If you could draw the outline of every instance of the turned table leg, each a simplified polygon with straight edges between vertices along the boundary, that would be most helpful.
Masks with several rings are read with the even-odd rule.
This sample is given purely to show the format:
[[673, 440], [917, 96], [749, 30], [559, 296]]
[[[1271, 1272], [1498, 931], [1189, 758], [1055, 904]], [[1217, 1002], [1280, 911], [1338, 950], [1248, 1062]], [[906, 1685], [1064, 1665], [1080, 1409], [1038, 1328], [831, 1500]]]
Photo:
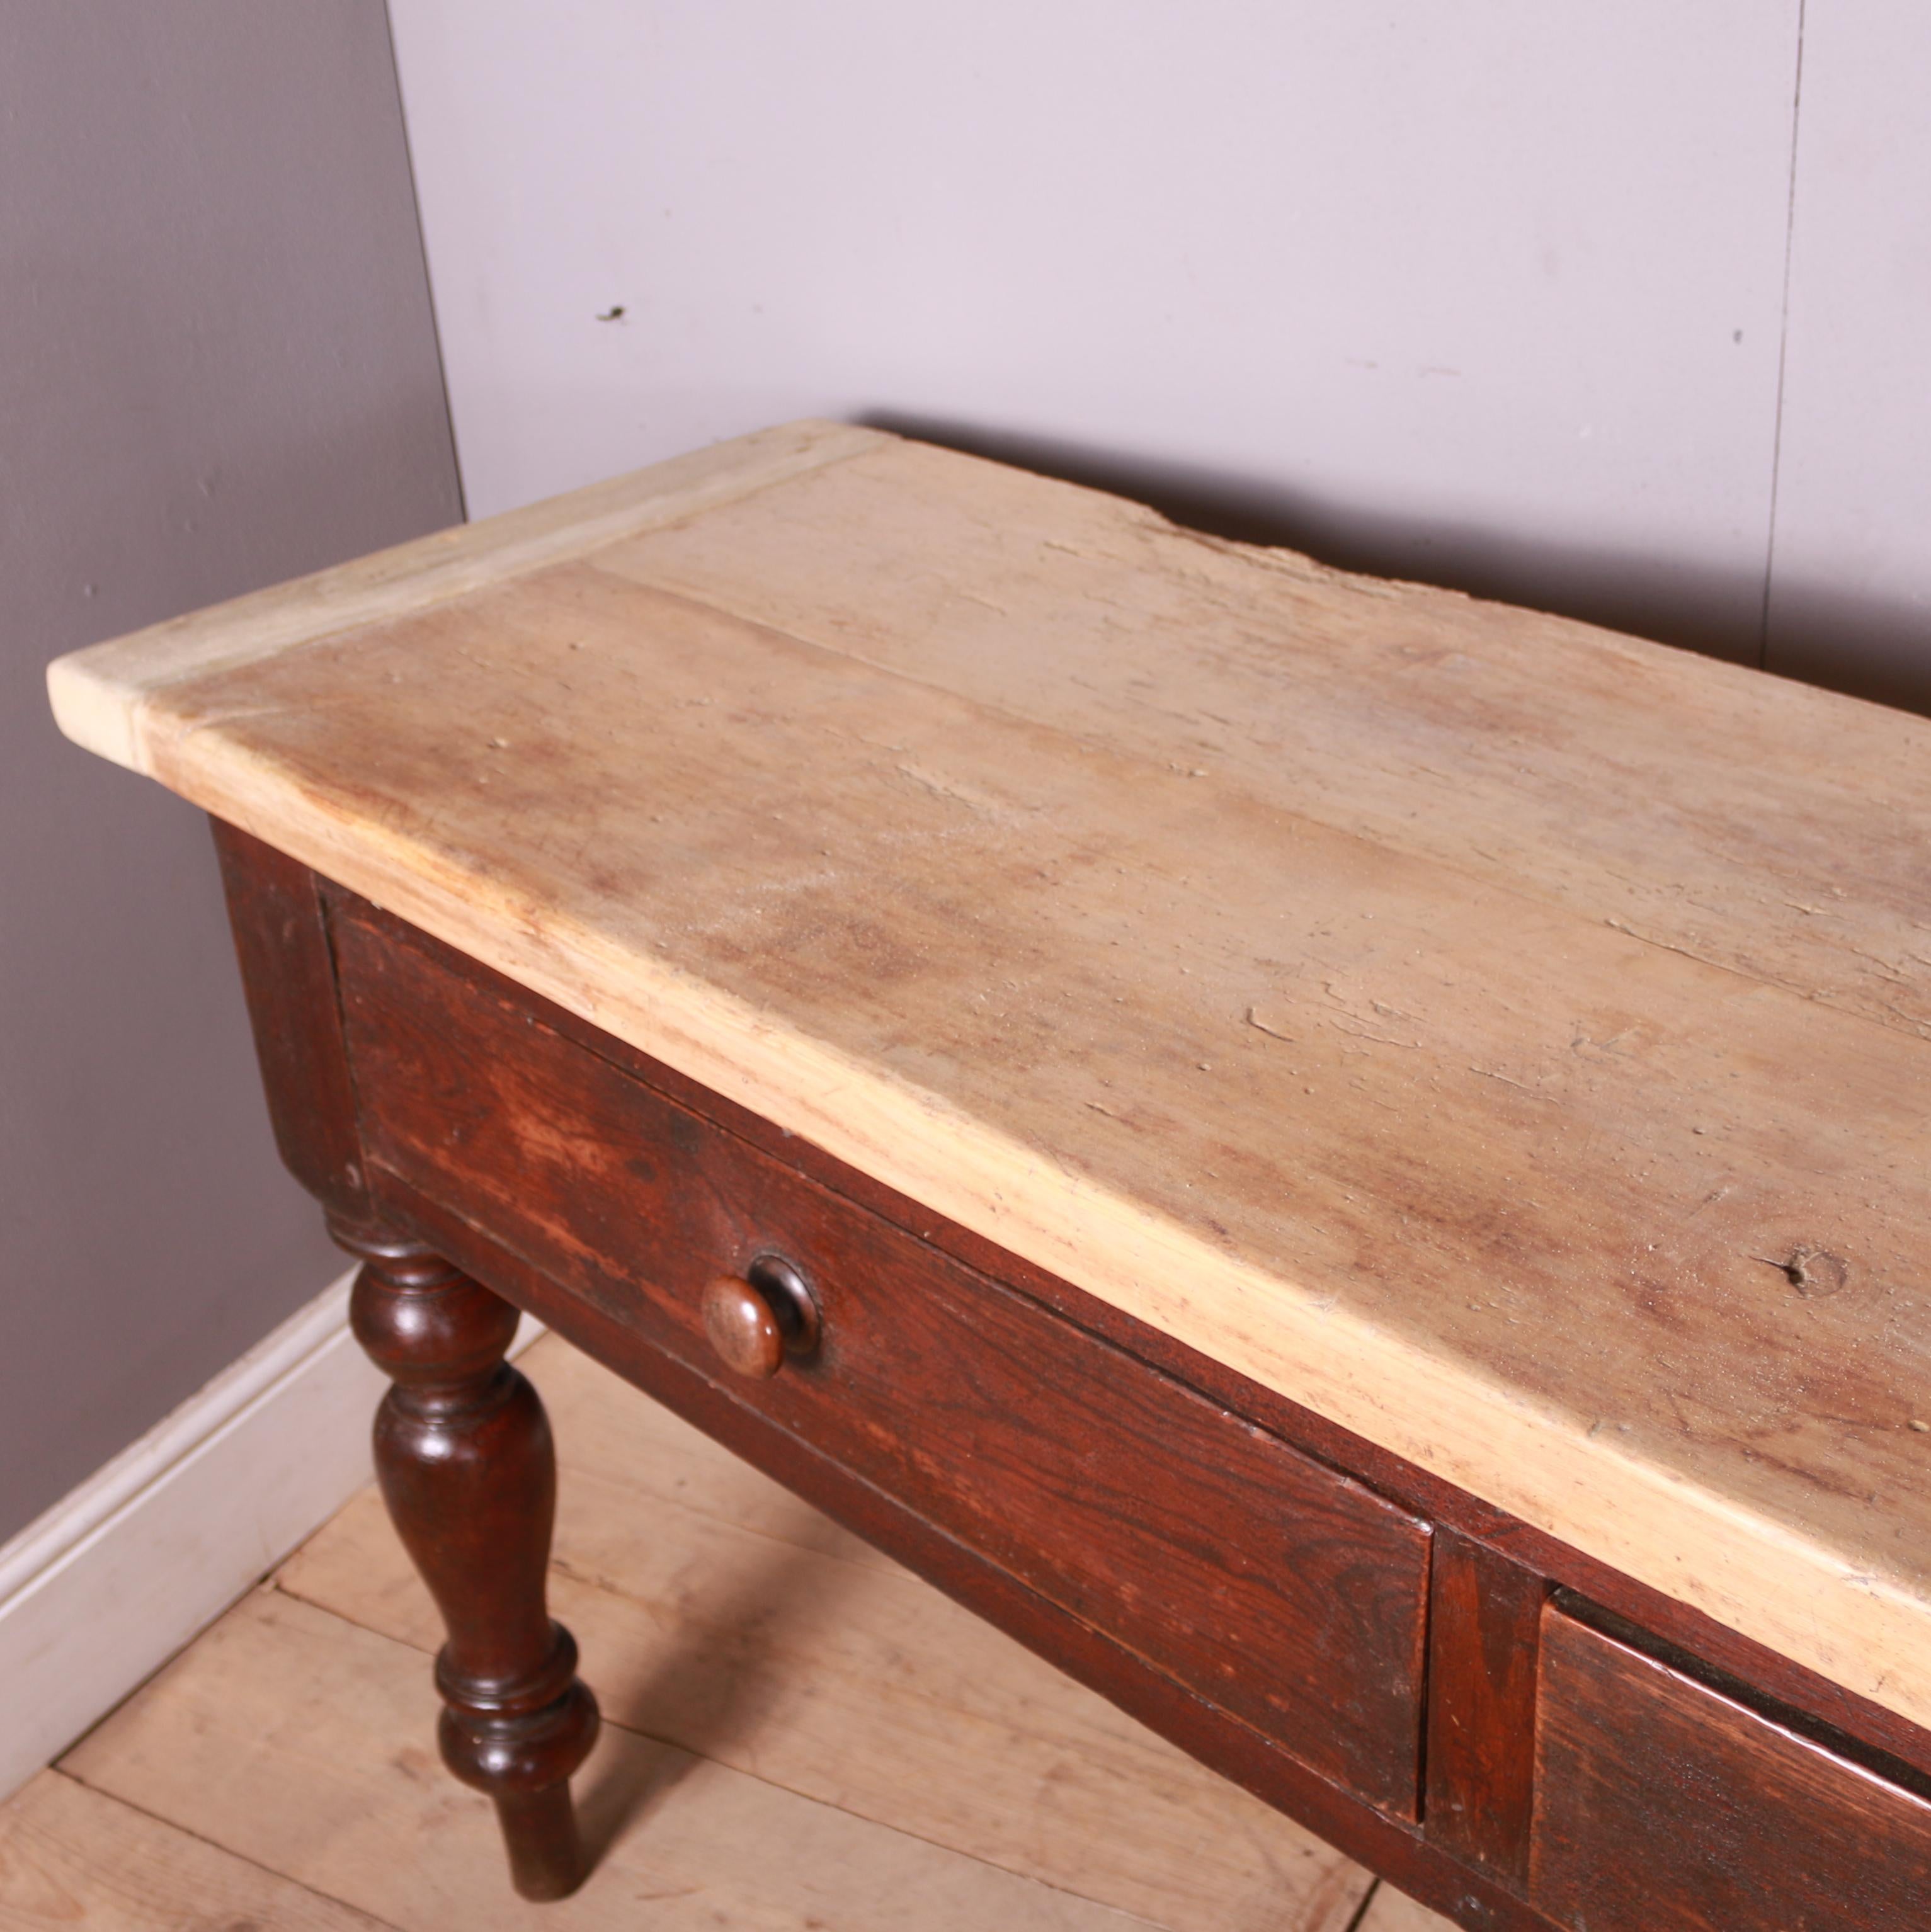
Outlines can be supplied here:
[[458, 1778], [488, 1794], [498, 1809], [516, 1890], [532, 1900], [561, 1898], [581, 1880], [582, 1860], [567, 1781], [591, 1748], [599, 1721], [593, 1698], [575, 1676], [575, 1643], [547, 1614], [544, 1583], [554, 1512], [555, 1464], [547, 1418], [530, 1383], [503, 1358], [516, 1330], [517, 1310], [421, 1244], [377, 1230], [331, 1224], [336, 1240], [363, 1260], [352, 1294], [351, 1319], [358, 1341], [394, 1383], [377, 1411], [374, 1456], [381, 1489], [398, 1532], [441, 1610], [448, 1636], [434, 1672], [445, 1707], [438, 1732], [443, 1761]]

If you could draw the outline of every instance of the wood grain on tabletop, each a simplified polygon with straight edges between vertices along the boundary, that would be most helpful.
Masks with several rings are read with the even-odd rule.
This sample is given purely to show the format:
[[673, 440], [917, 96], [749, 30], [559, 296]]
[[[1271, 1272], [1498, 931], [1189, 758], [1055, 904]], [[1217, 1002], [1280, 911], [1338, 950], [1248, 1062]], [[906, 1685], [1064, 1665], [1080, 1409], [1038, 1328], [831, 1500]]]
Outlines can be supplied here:
[[1586, 627], [1200, 538], [1115, 500], [920, 446], [827, 430], [818, 466], [752, 439], [734, 489], [718, 451], [683, 517], [641, 481], [647, 527], [380, 622], [365, 595], [300, 649], [263, 608], [261, 656], [238, 662], [237, 620], [221, 614], [204, 672], [175, 629], [144, 683], [138, 639], [55, 670], [68, 728], [670, 1064], [1197, 1348], [1905, 1715], [1931, 1723], [1930, 1332], [1931, 1121], [1923, 1106], [1931, 961], [1931, 724]]
[[384, 1932], [378, 1921], [54, 1772], [44, 1772], [0, 1806], [0, 1932], [206, 1932], [206, 1928], [275, 1928], [275, 1932]]
[[587, 1838], [602, 1854], [583, 1891], [564, 1904], [526, 1907], [510, 1893], [488, 1802], [450, 1780], [435, 1758], [430, 1662], [441, 1628], [371, 1492], [357, 1500], [284, 1569], [278, 1588], [254, 1593], [68, 1756], [64, 1768], [90, 1786], [410, 1932], [472, 1924], [629, 1925], [644, 1900], [668, 1927], [886, 1928], [980, 1932], [990, 1923], [1079, 1932], [1150, 1924], [1177, 1932], [1344, 1932], [1370, 1890], [1370, 1875], [1287, 1820], [1210, 1774], [798, 1502], [704, 1438], [552, 1338], [524, 1358], [555, 1412], [564, 1477], [553, 1603], [578, 1633], [607, 1715], [605, 1738], [577, 1780]]
[[[576, 1634], [607, 1721], [659, 1738], [791, 1790], [1179, 1932], [1340, 1932], [1366, 1890], [1367, 1875], [1313, 1835], [1198, 1765], [554, 1337], [524, 1359], [555, 1417], [563, 1471], [551, 1593], [553, 1610]], [[284, 1569], [282, 1588], [304, 1600], [426, 1652], [441, 1640], [434, 1612], [371, 1495], [353, 1504]]]

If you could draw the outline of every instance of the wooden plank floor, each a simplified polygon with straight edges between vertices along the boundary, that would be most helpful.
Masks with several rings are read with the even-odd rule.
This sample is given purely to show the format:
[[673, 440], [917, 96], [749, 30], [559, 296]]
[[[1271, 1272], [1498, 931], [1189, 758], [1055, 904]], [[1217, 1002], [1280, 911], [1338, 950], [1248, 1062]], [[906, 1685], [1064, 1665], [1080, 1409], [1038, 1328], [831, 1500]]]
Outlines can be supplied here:
[[578, 1896], [559, 1906], [525, 1906], [509, 1893], [487, 1802], [446, 1775], [434, 1754], [433, 1613], [370, 1493], [358, 1498], [283, 1568], [0, 1813], [0, 1928], [275, 1928], [437, 1932], [476, 1927], [740, 1928], [754, 1932], [1439, 1932], [1446, 1927], [1296, 1827], [1201, 1768], [552, 1338], [526, 1358], [555, 1419], [563, 1472], [553, 1600], [578, 1636], [607, 1727], [578, 1786], [598, 1867]]

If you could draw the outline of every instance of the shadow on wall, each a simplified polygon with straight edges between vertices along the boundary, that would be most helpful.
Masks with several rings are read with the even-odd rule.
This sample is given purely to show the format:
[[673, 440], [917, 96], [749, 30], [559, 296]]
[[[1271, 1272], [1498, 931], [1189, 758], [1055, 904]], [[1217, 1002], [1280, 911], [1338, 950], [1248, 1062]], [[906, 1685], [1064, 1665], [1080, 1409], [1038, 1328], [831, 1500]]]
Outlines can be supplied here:
[[[1391, 517], [1384, 511], [1189, 464], [1153, 460], [1096, 446], [883, 410], [858, 418], [869, 426], [1108, 492], [1149, 506], [1182, 526], [1236, 541], [1290, 548], [1342, 569], [1435, 584], [1482, 598], [1534, 608], [1743, 664], [1764, 664], [1765, 606], [1761, 578], [1653, 555], [1547, 544], [1479, 524]], [[1785, 592], [1767, 666], [1775, 672], [1851, 694], [1931, 716], [1931, 611], [1837, 590]]]

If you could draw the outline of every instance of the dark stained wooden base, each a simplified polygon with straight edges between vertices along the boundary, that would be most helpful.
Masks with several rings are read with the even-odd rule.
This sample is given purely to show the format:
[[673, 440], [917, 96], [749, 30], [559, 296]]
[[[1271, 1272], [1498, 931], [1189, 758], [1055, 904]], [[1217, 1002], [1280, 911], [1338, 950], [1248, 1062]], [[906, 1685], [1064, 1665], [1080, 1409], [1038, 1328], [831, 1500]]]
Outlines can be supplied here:
[[387, 1198], [439, 1247], [582, 1350], [837, 1521], [1217, 1772], [1287, 1814], [1421, 1901], [1478, 1932], [1547, 1932], [1552, 1924], [1504, 1885], [1433, 1846], [1420, 1826], [1404, 1822], [1312, 1771], [1278, 1745], [1014, 1577], [1009, 1571], [771, 1420], [722, 1379], [707, 1377], [535, 1270], [466, 1220], [392, 1175], [381, 1175]]
[[546, 1612], [545, 1574], [555, 1510], [554, 1454], [546, 1418], [530, 1383], [503, 1359], [519, 1321], [518, 1310], [420, 1242], [377, 1226], [332, 1222], [334, 1238], [362, 1261], [350, 1300], [356, 1337], [394, 1384], [377, 1412], [374, 1433], [376, 1471], [392, 1522], [441, 1611], [448, 1635], [434, 1672], [445, 1707], [438, 1733], [443, 1759], [457, 1778], [491, 1796], [500, 1816], [515, 1888], [533, 1900], [566, 1897], [584, 1874], [568, 1780], [591, 1748], [599, 1725], [595, 1701], [577, 1677], [575, 1641]]
[[[1899, 1932], [1931, 1923], [1931, 1736], [1176, 1344], [836, 1162], [226, 827], [218, 832], [281, 1148], [364, 1264], [353, 1300], [357, 1335], [395, 1383], [377, 1419], [378, 1469], [398, 1528], [443, 1610], [449, 1640], [437, 1666], [446, 1762], [497, 1804], [519, 1891], [558, 1898], [581, 1874], [567, 1781], [595, 1736], [596, 1711], [542, 1594], [555, 1479], [541, 1403], [503, 1356], [521, 1309], [1183, 1748], [1473, 1932], [1680, 1925], [1716, 1932]], [[811, 1314], [751, 1358], [716, 1342], [718, 1284], [755, 1286], [782, 1257]]]

